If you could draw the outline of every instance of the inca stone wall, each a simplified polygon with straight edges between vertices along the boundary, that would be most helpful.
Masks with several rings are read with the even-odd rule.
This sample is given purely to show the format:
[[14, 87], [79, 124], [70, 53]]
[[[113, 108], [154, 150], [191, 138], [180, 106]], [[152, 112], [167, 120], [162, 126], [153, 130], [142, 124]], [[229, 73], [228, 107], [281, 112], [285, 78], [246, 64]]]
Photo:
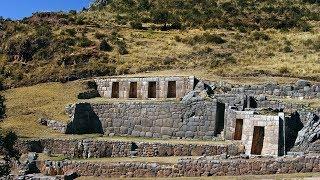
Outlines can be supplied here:
[[51, 154], [61, 154], [70, 158], [92, 158], [115, 157], [129, 157], [133, 156], [146, 157], [178, 156], [200, 156], [204, 155], [211, 156], [219, 155], [223, 154], [233, 156], [240, 155], [243, 151], [243, 146], [239, 143], [224, 142], [220, 143], [218, 142], [206, 145], [181, 143], [181, 144], [154, 143], [150, 142], [122, 141], [94, 140], [60, 139], [41, 139], [37, 140], [20, 140], [16, 143], [16, 147], [21, 153], [36, 152], [40, 153], [45, 152]]
[[189, 177], [212, 176], [230, 176], [253, 175], [278, 174], [297, 173], [320, 172], [320, 156], [302, 156], [300, 157], [272, 158], [242, 159], [224, 159], [219, 160], [211, 157], [200, 158], [195, 160], [191, 159], [181, 159], [175, 164], [164, 164], [140, 162], [129, 162], [109, 163], [105, 164], [101, 162], [80, 162], [74, 161], [52, 162], [39, 162], [38, 166], [42, 173], [45, 174], [55, 175], [58, 173], [63, 174], [66, 172], [75, 172], [81, 176], [96, 176], [120, 178], [128, 177], [126, 178], [139, 177]]
[[104, 78], [95, 79], [97, 85], [98, 85], [97, 89], [101, 96], [107, 98], [112, 98], [112, 91], [113, 83], [119, 82], [119, 99], [129, 99], [130, 83], [135, 82], [137, 83], [137, 97], [133, 99], [148, 99], [148, 88], [149, 82], [156, 82], [156, 99], [164, 99], [168, 98], [168, 83], [171, 81], [175, 82], [176, 86], [176, 96], [175, 98], [179, 99], [186, 95], [189, 91], [193, 90], [196, 81], [194, 76], [180, 76], [176, 77], [133, 77], [132, 78], [128, 77], [116, 77], [104, 79]]
[[299, 98], [303, 97], [304, 98], [319, 98], [320, 96], [320, 84], [313, 84], [313, 85], [309, 82], [304, 80], [300, 80], [295, 83], [296, 84], [290, 85], [281, 85], [275, 84], [269, 83], [271, 84], [255, 85], [247, 85], [236, 87], [231, 88], [231, 89], [230, 93], [235, 94], [260, 95], [259, 94], [271, 95], [276, 96], [286, 97]]
[[82, 133], [103, 132], [108, 135], [127, 135], [145, 137], [152, 137], [156, 138], [163, 137], [177, 137], [186, 138], [209, 139], [215, 138], [214, 137], [216, 129], [217, 107], [217, 101], [213, 99], [189, 102], [167, 101], [128, 101], [116, 102], [90, 103], [80, 103], [76, 104], [72, 123], [68, 125], [67, 132], [80, 134]]

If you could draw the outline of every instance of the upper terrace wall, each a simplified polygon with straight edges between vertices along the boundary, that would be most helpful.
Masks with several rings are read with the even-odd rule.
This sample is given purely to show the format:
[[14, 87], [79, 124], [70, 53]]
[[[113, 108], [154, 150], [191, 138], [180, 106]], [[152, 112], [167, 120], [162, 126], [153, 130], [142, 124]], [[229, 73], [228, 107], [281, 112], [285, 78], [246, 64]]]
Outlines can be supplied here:
[[316, 98], [320, 98], [320, 84], [316, 84], [312, 85], [308, 83], [305, 84], [285, 85], [270, 84], [256, 85], [247, 85], [236, 87], [231, 88], [229, 93], [236, 94], [258, 95], [262, 94], [275, 96], [286, 97], [298, 98], [301, 97], [308, 99]]
[[184, 77], [182, 76], [176, 77], [123, 77], [99, 78], [95, 80], [98, 86], [98, 91], [101, 97], [109, 98], [128, 99], [156, 99], [177, 98], [177, 99], [181, 98], [194, 88], [195, 82], [195, 76]]
[[213, 99], [185, 103], [177, 101], [128, 101], [92, 103], [80, 103], [76, 104], [72, 124], [68, 125], [68, 129], [69, 133], [91, 133], [95, 132], [99, 133], [104, 132], [105, 134], [128, 135], [146, 137], [170, 137], [203, 138], [213, 138], [216, 132], [217, 106], [217, 101]]

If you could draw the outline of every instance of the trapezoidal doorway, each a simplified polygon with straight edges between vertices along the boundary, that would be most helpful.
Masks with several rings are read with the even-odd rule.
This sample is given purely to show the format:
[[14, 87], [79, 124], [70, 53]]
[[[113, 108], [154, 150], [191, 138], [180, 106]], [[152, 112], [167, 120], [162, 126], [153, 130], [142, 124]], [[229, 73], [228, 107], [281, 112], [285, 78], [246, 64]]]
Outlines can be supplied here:
[[176, 81], [169, 81], [168, 83], [168, 87], [167, 98], [176, 98]]
[[148, 98], [156, 98], [156, 82], [149, 82], [148, 85]]
[[111, 98], [119, 98], [119, 82], [113, 82], [112, 85], [112, 91]]
[[252, 141], [251, 154], [257, 155], [261, 155], [262, 150], [263, 146], [264, 138], [265, 134], [265, 130], [264, 127], [260, 126], [254, 126], [253, 138]]
[[241, 140], [242, 136], [243, 123], [243, 119], [236, 119], [236, 124], [235, 129], [234, 140]]
[[130, 82], [129, 97], [130, 98], [137, 98], [137, 82]]

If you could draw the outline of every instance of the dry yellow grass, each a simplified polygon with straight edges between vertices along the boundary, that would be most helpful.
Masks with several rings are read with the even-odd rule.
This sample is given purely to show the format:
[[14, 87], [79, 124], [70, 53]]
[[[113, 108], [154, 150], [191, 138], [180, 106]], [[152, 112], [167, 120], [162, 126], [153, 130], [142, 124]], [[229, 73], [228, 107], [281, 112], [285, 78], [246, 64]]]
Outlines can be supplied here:
[[45, 137], [49, 134], [58, 134], [53, 131], [43, 126], [40, 126], [37, 122], [38, 119], [42, 117], [46, 117], [65, 122], [67, 122], [68, 118], [64, 111], [64, 107], [69, 103], [73, 103], [77, 101], [77, 94], [82, 91], [83, 91], [84, 87], [79, 80], [74, 82], [66, 83], [67, 84], [55, 83], [51, 83], [39, 84], [34, 86], [18, 88], [11, 89], [3, 92], [5, 96], [6, 100], [6, 112], [7, 118], [0, 124], [2, 129], [8, 130], [12, 130], [16, 132], [19, 136], [32, 137]]

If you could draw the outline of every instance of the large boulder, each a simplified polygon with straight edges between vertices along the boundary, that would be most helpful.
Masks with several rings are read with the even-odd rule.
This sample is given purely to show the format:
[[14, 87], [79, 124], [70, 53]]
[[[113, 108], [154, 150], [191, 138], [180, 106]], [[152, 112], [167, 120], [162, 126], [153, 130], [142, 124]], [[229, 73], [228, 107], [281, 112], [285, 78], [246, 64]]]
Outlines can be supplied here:
[[305, 151], [307, 151], [310, 146], [316, 141], [320, 139], [320, 123], [319, 116], [315, 115], [317, 114], [311, 114], [310, 112], [308, 119], [309, 117], [309, 119], [308, 123], [298, 132], [297, 140], [296, 138], [294, 150]]
[[207, 84], [202, 81], [199, 81], [196, 85], [194, 89], [184, 96], [181, 101], [184, 103], [187, 103], [197, 101], [203, 100], [207, 98], [211, 98], [213, 94], [213, 91], [211, 86]]

